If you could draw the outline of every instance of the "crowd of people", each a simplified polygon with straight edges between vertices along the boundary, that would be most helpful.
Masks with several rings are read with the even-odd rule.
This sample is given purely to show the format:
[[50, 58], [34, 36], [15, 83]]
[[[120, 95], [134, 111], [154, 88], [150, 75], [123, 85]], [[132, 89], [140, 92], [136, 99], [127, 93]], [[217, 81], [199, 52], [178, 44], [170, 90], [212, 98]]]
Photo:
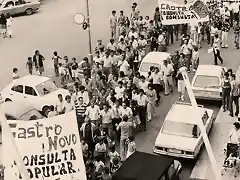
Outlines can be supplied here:
[[[153, 18], [149, 16], [143, 17], [138, 7], [137, 3], [133, 3], [131, 15], [127, 17], [122, 9], [118, 14], [114, 9], [110, 18], [111, 39], [106, 45], [100, 39], [97, 42], [93, 59], [86, 57], [79, 64], [74, 56], [71, 61], [67, 56], [62, 57], [55, 51], [52, 58], [55, 76], [59, 77], [62, 87], [66, 87], [70, 83], [74, 84], [73, 88], [69, 88], [69, 95], [64, 97], [59, 93], [56, 105], [50, 106], [49, 117], [69, 112], [75, 109], [82, 140], [82, 148], [88, 179], [97, 179], [108, 180], [119, 169], [121, 165], [136, 149], [136, 144], [134, 141], [134, 134], [139, 131], [143, 132], [147, 130], [147, 123], [156, 117], [156, 107], [160, 105], [160, 91], [164, 89], [164, 95], [167, 96], [173, 92], [176, 86], [179, 93], [179, 99], [184, 101], [185, 87], [184, 81], [179, 69], [185, 66], [188, 72], [196, 72], [199, 62], [199, 58], [198, 49], [202, 47], [203, 41], [207, 42], [212, 50], [214, 55], [214, 64], [218, 64], [217, 60], [223, 63], [220, 52], [221, 48], [227, 48], [227, 39], [229, 29], [233, 26], [235, 38], [234, 42], [239, 49], [239, 33], [240, 29], [238, 19], [239, 6], [234, 3], [226, 6], [208, 3], [209, 9], [210, 21], [202, 23], [194, 24], [169, 25], [165, 26], [161, 24], [161, 20], [159, 8], [156, 8]], [[141, 61], [149, 51], [155, 51], [166, 52], [168, 46], [178, 40], [181, 40], [181, 47], [173, 53], [171, 57], [165, 60], [163, 66], [159, 67], [151, 66], [147, 77], [141, 75], [138, 71], [139, 65]], [[33, 57], [29, 57], [26, 64], [29, 74], [33, 74], [34, 69], [40, 76], [44, 71], [44, 56], [37, 50]], [[233, 115], [231, 103], [238, 104], [238, 100], [229, 97], [236, 94], [232, 94], [226, 90], [223, 94], [223, 105], [230, 110], [230, 115]], [[13, 79], [18, 78], [18, 69], [14, 67], [13, 74]], [[120, 144], [120, 154], [116, 150], [118, 141]], [[223, 79], [223, 88], [228, 85]], [[238, 115], [239, 111], [237, 109], [235, 115]], [[228, 80], [228, 74], [224, 75]], [[234, 80], [234, 74], [230, 75]]]

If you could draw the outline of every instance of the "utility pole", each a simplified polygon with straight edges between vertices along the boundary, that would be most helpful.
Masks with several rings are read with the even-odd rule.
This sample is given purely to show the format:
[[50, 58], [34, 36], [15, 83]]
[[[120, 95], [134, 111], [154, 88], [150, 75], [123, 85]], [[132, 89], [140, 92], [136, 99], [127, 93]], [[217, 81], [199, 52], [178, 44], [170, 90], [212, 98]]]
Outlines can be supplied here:
[[89, 48], [89, 52], [90, 64], [92, 65], [93, 64], [93, 60], [92, 47], [91, 38], [91, 34], [90, 19], [89, 4], [89, 0], [86, 0], [87, 15], [87, 19], [85, 20], [87, 20], [88, 28], [88, 34]]
[[[208, 138], [205, 127], [204, 126], [203, 122], [201, 118], [200, 114], [199, 112], [199, 116], [196, 116], [197, 120], [201, 133], [201, 135], [203, 139], [208, 155], [212, 166], [213, 171], [215, 175], [216, 180], [221, 180], [221, 176], [220, 173], [217, 168], [217, 164], [212, 150], [211, 145]], [[186, 67], [183, 67], [179, 69], [182, 74], [190, 100], [193, 107], [198, 107], [196, 100], [191, 87], [187, 72], [186, 71]]]

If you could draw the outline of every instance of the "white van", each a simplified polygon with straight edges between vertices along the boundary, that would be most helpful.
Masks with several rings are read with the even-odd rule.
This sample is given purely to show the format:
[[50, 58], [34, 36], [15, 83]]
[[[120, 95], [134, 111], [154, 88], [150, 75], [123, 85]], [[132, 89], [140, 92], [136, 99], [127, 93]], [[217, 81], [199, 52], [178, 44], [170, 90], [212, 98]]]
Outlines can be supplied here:
[[139, 73], [144, 76], [147, 77], [151, 66], [158, 67], [160, 71], [161, 67], [162, 63], [163, 65], [163, 61], [171, 57], [171, 54], [166, 52], [150, 52], [142, 59], [139, 69]]
[[227, 70], [227, 68], [221, 66], [215, 65], [199, 65], [199, 66], [192, 81], [192, 87], [194, 95], [196, 98], [197, 99], [216, 100], [221, 100], [222, 98], [222, 94], [221, 81], [224, 76], [224, 74]]

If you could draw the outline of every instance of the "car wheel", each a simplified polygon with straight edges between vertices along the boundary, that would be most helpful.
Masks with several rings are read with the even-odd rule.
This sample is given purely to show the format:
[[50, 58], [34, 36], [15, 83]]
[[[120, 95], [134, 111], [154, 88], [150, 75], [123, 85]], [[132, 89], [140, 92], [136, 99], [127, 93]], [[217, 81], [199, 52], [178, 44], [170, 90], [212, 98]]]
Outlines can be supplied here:
[[47, 112], [49, 109], [49, 105], [48, 107], [47, 105], [43, 107], [42, 110], [42, 115], [46, 117], [47, 117]]
[[7, 99], [6, 97], [5, 102], [11, 102], [12, 100], [8, 98]]
[[25, 13], [27, 14], [25, 15], [29, 15], [33, 14], [33, 9], [29, 8], [27, 9], [26, 9]]

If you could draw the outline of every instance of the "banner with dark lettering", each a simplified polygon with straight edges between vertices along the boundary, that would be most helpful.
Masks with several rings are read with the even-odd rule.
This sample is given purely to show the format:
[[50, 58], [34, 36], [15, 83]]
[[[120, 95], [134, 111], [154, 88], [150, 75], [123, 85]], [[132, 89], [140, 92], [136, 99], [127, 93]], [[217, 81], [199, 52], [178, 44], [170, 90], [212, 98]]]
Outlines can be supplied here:
[[[72, 112], [65, 114], [46, 119], [30, 121], [11, 121], [11, 125], [15, 124], [15, 127], [11, 129], [13, 133], [17, 148], [29, 175], [30, 179], [35, 180], [86, 180], [86, 174], [83, 160], [81, 147], [75, 112], [73, 110]], [[17, 165], [14, 159], [15, 152], [8, 147], [9, 137], [5, 137], [3, 133], [3, 141], [4, 155], [9, 162], [5, 164], [5, 175], [6, 180], [21, 179], [21, 173], [16, 167]]]
[[182, 24], [196, 22], [202, 22], [209, 21], [208, 10], [207, 5], [206, 7], [205, 3], [200, 0], [197, 0], [190, 4], [186, 5], [181, 5], [165, 0], [159, 0], [158, 2], [161, 15], [161, 20], [163, 25], [167, 25]]

